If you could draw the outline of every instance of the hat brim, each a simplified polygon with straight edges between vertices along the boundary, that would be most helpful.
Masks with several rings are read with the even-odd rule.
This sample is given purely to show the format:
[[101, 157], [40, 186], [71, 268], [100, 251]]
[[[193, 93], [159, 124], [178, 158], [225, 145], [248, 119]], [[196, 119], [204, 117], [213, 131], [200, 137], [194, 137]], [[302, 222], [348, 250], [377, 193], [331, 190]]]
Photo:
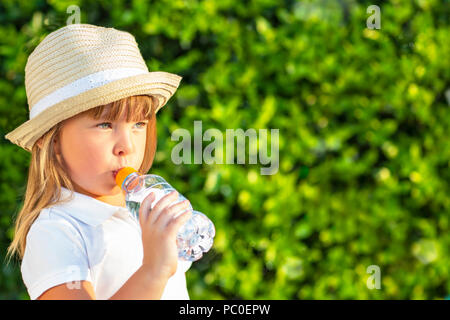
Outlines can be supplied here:
[[6, 135], [5, 138], [17, 145], [30, 152], [35, 142], [56, 124], [77, 114], [98, 106], [107, 104], [134, 95], [147, 95], [154, 96], [159, 101], [155, 113], [159, 111], [168, 101], [176, 91], [182, 78], [181, 76], [166, 72], [157, 71], [129, 77], [114, 81], [102, 86], [91, 89], [73, 97], [69, 98], [50, 107], [42, 112], [32, 119], [27, 121]]

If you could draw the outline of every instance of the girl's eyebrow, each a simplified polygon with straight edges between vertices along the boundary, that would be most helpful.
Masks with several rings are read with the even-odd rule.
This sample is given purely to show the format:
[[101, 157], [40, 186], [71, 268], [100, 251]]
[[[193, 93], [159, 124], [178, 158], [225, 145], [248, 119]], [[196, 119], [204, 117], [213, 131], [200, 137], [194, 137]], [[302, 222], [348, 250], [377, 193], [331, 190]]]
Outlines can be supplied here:
[[[102, 115], [97, 121], [106, 121], [107, 119], [106, 120], [106, 115]], [[130, 121], [133, 122], [139, 122], [148, 121], [148, 119], [144, 119], [146, 118], [140, 120], [134, 121]], [[111, 121], [113, 122], [118, 120], [109, 120], [107, 121]]]

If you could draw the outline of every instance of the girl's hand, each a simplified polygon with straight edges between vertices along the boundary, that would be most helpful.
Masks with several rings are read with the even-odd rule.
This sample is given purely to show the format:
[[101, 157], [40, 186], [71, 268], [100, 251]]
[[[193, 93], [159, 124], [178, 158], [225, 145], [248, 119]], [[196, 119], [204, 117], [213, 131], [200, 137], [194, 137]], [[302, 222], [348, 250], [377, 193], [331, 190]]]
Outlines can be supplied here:
[[[192, 215], [192, 210], [189, 209], [190, 202], [186, 200], [176, 204], [171, 205], [178, 197], [178, 192], [174, 191], [166, 195], [159, 200], [151, 210], [151, 205], [156, 197], [153, 192], [148, 195], [141, 204], [139, 211], [139, 221], [142, 231], [143, 253], [143, 267], [148, 269], [154, 276], [169, 278], [176, 272], [178, 259], [178, 254], [176, 242], [176, 236], [180, 228]], [[174, 218], [174, 216], [186, 209], [190, 210]]]

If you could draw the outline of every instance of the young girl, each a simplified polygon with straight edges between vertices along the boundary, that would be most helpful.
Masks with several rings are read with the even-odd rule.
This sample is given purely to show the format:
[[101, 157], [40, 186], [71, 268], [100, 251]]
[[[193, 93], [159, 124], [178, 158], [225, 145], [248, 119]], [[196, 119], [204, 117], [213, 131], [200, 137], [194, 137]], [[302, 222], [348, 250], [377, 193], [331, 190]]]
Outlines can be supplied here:
[[156, 113], [174, 94], [181, 80], [180, 76], [164, 72], [149, 72], [132, 35], [122, 31], [85, 24], [74, 24], [58, 29], [47, 36], [29, 56], [25, 69], [25, 84], [30, 111], [30, 119], [5, 137], [32, 154], [24, 203], [16, 219], [15, 236], [8, 250], [9, 258], [16, 253], [20, 258], [22, 276], [31, 299], [189, 299], [186, 284], [185, 273], [192, 263], [177, 260], [176, 232], [191, 216], [191, 210], [173, 219], [177, 213], [188, 208], [189, 201], [171, 205], [177, 197], [177, 192], [167, 195], [154, 204], [152, 194], [145, 199], [140, 208], [138, 223], [125, 207], [125, 194], [115, 183], [115, 171], [126, 166], [135, 167], [142, 175], [148, 172], [152, 164], [156, 148]]

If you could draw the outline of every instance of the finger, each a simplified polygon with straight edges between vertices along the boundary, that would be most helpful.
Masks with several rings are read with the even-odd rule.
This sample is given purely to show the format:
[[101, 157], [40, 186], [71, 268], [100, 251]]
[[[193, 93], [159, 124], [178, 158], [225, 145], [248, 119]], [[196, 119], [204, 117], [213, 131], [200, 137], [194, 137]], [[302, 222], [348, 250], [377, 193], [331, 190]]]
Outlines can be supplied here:
[[139, 221], [141, 225], [146, 223], [151, 205], [155, 199], [156, 196], [155, 196], [154, 192], [152, 192], [148, 195], [147, 195], [145, 199], [143, 200], [139, 209]]
[[174, 190], [160, 199], [155, 205], [151, 211], [149, 215], [149, 221], [151, 224], [155, 223], [161, 212], [178, 198], [178, 192]]
[[189, 209], [190, 204], [188, 200], [185, 200], [165, 208], [160, 214], [155, 222], [161, 229], [165, 229], [170, 221], [183, 212]]
[[180, 214], [185, 211], [189, 209], [190, 205], [190, 204], [189, 200], [185, 200], [165, 208], [161, 213], [158, 218], [155, 222], [155, 224], [158, 224], [161, 228], [165, 228], [171, 220], [175, 218]]
[[140, 224], [145, 224], [148, 219], [149, 210], [151, 206], [155, 199], [156, 195], [152, 192], [150, 194], [146, 196], [141, 204], [139, 211], [139, 220]]
[[191, 218], [193, 214], [192, 209], [190, 209], [181, 214], [176, 218], [169, 221], [167, 228], [167, 231], [170, 237], [176, 236], [176, 235], [181, 227]]

